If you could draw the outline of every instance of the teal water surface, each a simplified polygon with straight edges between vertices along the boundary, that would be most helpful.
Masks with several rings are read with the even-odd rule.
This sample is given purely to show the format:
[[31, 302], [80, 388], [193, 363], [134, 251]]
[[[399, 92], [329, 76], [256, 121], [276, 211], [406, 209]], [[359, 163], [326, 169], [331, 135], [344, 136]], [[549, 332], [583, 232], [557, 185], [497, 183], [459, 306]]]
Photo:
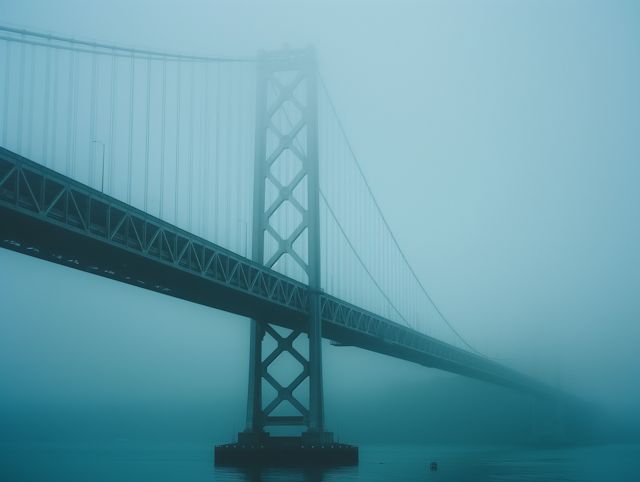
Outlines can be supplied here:
[[[150, 481], [220, 481], [270, 481], [277, 482], [298, 481], [321, 482], [346, 481], [380, 482], [385, 481], [529, 481], [591, 481], [640, 482], [640, 445], [611, 445], [547, 448], [491, 446], [437, 446], [361, 445], [360, 450], [360, 465], [355, 467], [322, 470], [304, 469], [278, 469], [246, 470], [214, 467], [213, 444], [194, 444], [144, 443], [121, 440], [112, 442], [3, 444], [0, 448], [0, 480], [10, 482]], [[433, 471], [428, 468], [431, 461], [438, 461], [438, 471]]]

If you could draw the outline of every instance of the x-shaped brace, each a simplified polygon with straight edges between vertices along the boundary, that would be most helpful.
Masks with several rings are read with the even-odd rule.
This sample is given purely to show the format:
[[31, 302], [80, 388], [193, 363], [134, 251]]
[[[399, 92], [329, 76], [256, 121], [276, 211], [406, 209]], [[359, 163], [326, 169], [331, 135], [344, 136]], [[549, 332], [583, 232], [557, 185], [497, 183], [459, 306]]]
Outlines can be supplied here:
[[[293, 347], [293, 343], [302, 332], [298, 330], [293, 332], [286, 337], [280, 336], [270, 325], [265, 323], [263, 327], [266, 333], [269, 333], [277, 343], [277, 347], [274, 350], [262, 363], [262, 377], [277, 391], [277, 395], [267, 407], [262, 411], [266, 418], [279, 405], [284, 401], [288, 401], [302, 415], [305, 420], [308, 418], [308, 410], [294, 397], [293, 393], [298, 386], [309, 376], [309, 362]], [[287, 387], [283, 387], [268, 371], [268, 367], [272, 363], [285, 351], [291, 354], [303, 367], [302, 371]]]

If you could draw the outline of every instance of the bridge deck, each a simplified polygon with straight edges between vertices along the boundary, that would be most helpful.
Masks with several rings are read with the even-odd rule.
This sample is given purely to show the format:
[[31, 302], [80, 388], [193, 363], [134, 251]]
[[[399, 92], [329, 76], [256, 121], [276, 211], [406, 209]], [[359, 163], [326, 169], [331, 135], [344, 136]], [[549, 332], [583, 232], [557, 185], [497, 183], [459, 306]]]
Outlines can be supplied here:
[[[196, 303], [289, 328], [306, 330], [308, 289], [305, 285], [223, 248], [5, 149], [0, 148], [0, 246], [49, 261]], [[324, 293], [321, 298], [324, 337], [335, 341], [534, 394], [553, 394], [556, 390], [521, 373], [383, 318]]]

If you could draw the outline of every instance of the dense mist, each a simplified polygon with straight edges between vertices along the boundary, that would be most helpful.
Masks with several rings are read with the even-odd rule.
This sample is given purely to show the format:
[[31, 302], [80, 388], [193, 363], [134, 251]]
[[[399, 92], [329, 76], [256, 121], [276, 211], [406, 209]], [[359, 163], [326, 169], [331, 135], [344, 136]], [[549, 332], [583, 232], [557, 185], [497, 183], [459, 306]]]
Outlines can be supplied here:
[[[260, 50], [315, 45], [321, 74], [351, 145], [380, 207], [408, 261], [437, 306], [456, 329], [482, 351], [509, 355], [504, 363], [561, 389], [573, 402], [564, 422], [570, 441], [578, 443], [640, 443], [640, 154], [640, 6], [634, 2], [234, 2], [58, 1], [0, 0], [0, 23], [124, 45], [196, 54], [252, 57]], [[247, 319], [0, 249], [0, 436], [5, 440], [172, 440], [229, 443], [245, 425], [250, 323]], [[325, 340], [323, 347], [327, 428], [349, 443], [524, 443], [531, 439], [531, 396], [351, 347], [336, 347]], [[234, 235], [248, 246], [241, 229], [234, 225]]]
[[[249, 323], [246, 319], [111, 281], [4, 250], [1, 262], [15, 274], [5, 291], [12, 303], [6, 306], [2, 331], [2, 399], [0, 403], [0, 431], [5, 441], [55, 441], [102, 440], [230, 442], [245, 423]], [[328, 428], [350, 443], [522, 443], [531, 440], [532, 396], [355, 348], [334, 346], [324, 343], [325, 395]], [[565, 423], [568, 440], [581, 443], [637, 441], [640, 421], [635, 410], [584, 399], [567, 413]], [[48, 304], [29, 302], [33, 293], [47, 294]], [[38, 271], [42, 276], [34, 277], [29, 273]], [[85, 293], [88, 282], [94, 289]]]

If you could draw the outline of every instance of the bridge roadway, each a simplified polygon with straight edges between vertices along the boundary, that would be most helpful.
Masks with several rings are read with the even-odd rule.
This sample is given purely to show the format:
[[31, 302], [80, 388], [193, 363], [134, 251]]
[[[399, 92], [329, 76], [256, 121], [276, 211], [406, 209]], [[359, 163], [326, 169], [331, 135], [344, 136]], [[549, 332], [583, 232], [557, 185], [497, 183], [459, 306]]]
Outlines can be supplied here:
[[[0, 147], [0, 246], [45, 260], [203, 305], [292, 329], [307, 331], [308, 286], [203, 239], [54, 171]], [[345, 345], [350, 345], [536, 395], [553, 395], [557, 390], [503, 365], [440, 341], [323, 293], [321, 297], [323, 337]]]

